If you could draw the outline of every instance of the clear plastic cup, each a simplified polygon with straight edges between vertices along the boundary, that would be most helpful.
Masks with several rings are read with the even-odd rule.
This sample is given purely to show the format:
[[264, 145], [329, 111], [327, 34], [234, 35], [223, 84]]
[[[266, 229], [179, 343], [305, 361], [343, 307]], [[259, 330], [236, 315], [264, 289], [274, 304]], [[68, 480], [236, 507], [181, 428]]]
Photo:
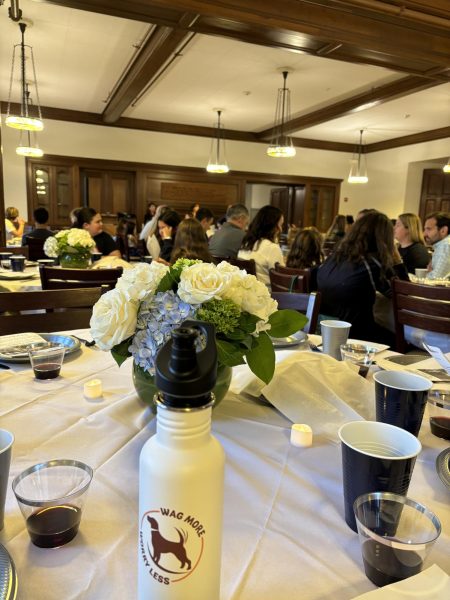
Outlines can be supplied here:
[[27, 530], [34, 545], [45, 548], [53, 548], [61, 546], [69, 542], [77, 535], [86, 496], [93, 474], [92, 468], [85, 464], [74, 460], [61, 459], [40, 463], [28, 468], [14, 479], [12, 487], [22, 513], [26, 521]]
[[450, 441], [450, 389], [436, 389], [438, 388], [429, 390], [427, 399], [428, 401], [428, 410], [430, 421], [430, 426], [431, 432], [436, 436]]
[[378, 350], [375, 348], [369, 345], [350, 343], [340, 345], [341, 356], [343, 361], [348, 361], [353, 364], [357, 365], [359, 374], [365, 378]]
[[425, 506], [407, 497], [387, 492], [376, 492], [359, 496], [354, 503], [354, 509], [366, 576], [375, 584], [380, 587], [405, 579], [420, 572], [429, 553], [441, 530], [441, 525], [438, 517]]
[[36, 379], [41, 380], [52, 379], [59, 376], [66, 348], [62, 345], [35, 343], [37, 344], [32, 344], [27, 348], [34, 374]]

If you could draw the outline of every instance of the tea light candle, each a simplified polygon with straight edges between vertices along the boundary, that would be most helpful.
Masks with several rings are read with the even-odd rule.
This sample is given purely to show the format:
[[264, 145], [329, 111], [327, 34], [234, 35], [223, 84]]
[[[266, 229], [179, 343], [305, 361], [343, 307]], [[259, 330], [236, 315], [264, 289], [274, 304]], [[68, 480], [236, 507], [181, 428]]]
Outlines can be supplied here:
[[100, 379], [94, 379], [89, 381], [84, 384], [84, 395], [86, 398], [93, 399], [100, 398], [102, 395], [102, 383]]
[[301, 447], [310, 447], [312, 444], [312, 438], [313, 436], [311, 427], [305, 424], [293, 424], [291, 430], [291, 434], [290, 441], [294, 446]]

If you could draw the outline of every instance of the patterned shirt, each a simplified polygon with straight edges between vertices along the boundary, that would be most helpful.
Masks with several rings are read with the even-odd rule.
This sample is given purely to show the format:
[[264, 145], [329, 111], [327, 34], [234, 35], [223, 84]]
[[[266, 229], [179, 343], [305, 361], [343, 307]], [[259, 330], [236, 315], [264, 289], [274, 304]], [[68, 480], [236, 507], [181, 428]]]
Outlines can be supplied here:
[[432, 270], [427, 274], [427, 278], [431, 279], [446, 278], [450, 278], [450, 235], [449, 235], [433, 245], [432, 266]]

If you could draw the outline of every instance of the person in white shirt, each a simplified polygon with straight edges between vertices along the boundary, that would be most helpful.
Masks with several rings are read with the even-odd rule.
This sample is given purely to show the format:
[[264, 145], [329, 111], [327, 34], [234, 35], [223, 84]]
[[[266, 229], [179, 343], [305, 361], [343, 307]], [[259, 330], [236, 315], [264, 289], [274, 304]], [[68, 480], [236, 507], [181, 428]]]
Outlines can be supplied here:
[[430, 214], [426, 218], [424, 228], [424, 237], [426, 242], [433, 245], [433, 254], [431, 262], [431, 270], [428, 266], [429, 271], [427, 275], [428, 279], [450, 278], [450, 213], [440, 212], [435, 212]]
[[281, 249], [278, 243], [278, 237], [282, 230], [284, 219], [282, 211], [278, 208], [274, 206], [266, 205], [260, 209], [253, 220], [250, 224], [248, 231], [243, 239], [241, 248], [238, 254], [238, 258], [255, 260], [256, 266], [256, 277], [270, 288], [269, 269], [273, 268], [277, 262], [284, 266], [285, 262]]

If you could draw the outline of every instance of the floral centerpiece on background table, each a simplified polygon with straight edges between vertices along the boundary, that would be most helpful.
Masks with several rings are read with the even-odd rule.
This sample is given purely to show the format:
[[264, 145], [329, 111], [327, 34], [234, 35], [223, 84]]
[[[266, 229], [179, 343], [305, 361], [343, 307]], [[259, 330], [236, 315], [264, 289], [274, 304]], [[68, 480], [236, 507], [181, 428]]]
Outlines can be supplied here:
[[187, 319], [197, 319], [215, 324], [218, 355], [218, 380], [225, 370], [228, 381], [224, 394], [231, 380], [231, 367], [246, 363], [255, 375], [267, 383], [272, 379], [275, 366], [275, 353], [269, 333], [274, 337], [285, 337], [301, 329], [307, 321], [305, 316], [293, 310], [278, 310], [276, 301], [272, 299], [266, 286], [253, 276], [224, 261], [217, 265], [181, 258], [171, 268], [154, 261], [150, 264], [138, 263], [135, 268], [125, 271], [119, 279], [115, 288], [103, 295], [94, 307], [90, 325], [93, 338], [102, 350], [110, 350], [119, 365], [131, 355], [134, 360], [134, 377], [136, 388], [142, 399], [144, 392], [142, 377], [153, 378], [157, 352], [171, 336], [171, 331]]
[[95, 246], [95, 242], [89, 233], [83, 229], [73, 228], [72, 229], [59, 231], [53, 236], [47, 238], [44, 244], [44, 251], [46, 255], [52, 258], [59, 257], [60, 263], [62, 267], [85, 268], [88, 266], [91, 255], [91, 251]]

